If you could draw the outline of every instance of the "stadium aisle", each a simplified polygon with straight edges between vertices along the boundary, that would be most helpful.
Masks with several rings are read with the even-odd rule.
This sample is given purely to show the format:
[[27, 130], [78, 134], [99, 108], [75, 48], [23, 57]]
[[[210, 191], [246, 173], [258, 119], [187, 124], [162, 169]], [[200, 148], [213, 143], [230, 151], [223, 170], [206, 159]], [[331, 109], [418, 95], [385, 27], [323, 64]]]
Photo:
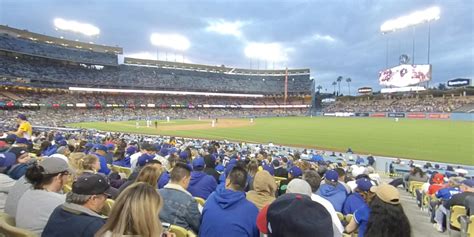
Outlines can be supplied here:
[[[443, 233], [439, 233], [433, 228], [433, 224], [431, 224], [429, 219], [428, 212], [422, 211], [416, 204], [416, 200], [407, 192], [403, 189], [399, 188], [400, 193], [401, 197], [401, 202], [403, 207], [406, 214], [409, 219], [412, 229], [412, 236], [417, 237], [437, 237], [439, 236], [444, 237], [448, 236], [447, 231]], [[457, 236], [456, 234], [452, 236]]]

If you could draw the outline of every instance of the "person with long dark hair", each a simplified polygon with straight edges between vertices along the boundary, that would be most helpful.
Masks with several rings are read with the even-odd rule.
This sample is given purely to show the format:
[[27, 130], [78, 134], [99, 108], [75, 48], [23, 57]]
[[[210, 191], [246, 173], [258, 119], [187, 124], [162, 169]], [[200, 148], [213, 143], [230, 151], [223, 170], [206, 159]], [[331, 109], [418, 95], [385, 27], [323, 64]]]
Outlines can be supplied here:
[[350, 233], [354, 231], [358, 228], [358, 237], [410, 237], [411, 233], [411, 229], [409, 221], [400, 203], [400, 195], [397, 189], [391, 185], [385, 184], [378, 186], [373, 186], [370, 190], [370, 192], [376, 194], [368, 200], [369, 205], [359, 209], [354, 213], [354, 217], [346, 227], [346, 231]]

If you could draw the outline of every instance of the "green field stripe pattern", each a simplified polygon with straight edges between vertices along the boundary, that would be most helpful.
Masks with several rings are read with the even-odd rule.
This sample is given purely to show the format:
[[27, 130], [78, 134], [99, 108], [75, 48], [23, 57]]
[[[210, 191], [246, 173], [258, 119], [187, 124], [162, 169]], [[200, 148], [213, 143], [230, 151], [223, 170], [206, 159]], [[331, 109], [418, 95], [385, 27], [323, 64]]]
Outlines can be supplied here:
[[[164, 135], [214, 139], [226, 139], [230, 140], [281, 144], [312, 148], [318, 148], [339, 151], [345, 151], [349, 146], [357, 153], [361, 153], [397, 157], [474, 165], [474, 122], [469, 122], [430, 120], [400, 119], [397, 123], [394, 119], [382, 118], [368, 118], [290, 117], [288, 118], [263, 118], [255, 119], [255, 125], [246, 127], [205, 129], [180, 131], [165, 131], [160, 133]], [[101, 122], [91, 123], [80, 123], [70, 125], [75, 127], [92, 128], [99, 130], [149, 134], [159, 134], [155, 129], [145, 127], [142, 121], [139, 129], [135, 128], [135, 121], [106, 123]], [[172, 120], [169, 125], [175, 125], [205, 123], [211, 123], [207, 121], [180, 120]], [[167, 126], [165, 121], [158, 126]]]

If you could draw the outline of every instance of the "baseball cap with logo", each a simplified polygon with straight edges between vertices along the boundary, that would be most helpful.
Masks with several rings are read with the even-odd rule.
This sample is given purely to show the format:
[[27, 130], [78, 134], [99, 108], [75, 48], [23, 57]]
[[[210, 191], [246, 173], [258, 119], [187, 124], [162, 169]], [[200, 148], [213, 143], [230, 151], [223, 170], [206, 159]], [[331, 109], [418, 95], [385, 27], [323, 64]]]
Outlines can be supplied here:
[[107, 178], [99, 174], [86, 174], [77, 178], [74, 182], [72, 186], [72, 193], [83, 195], [93, 195], [104, 194], [108, 196], [112, 196], [112, 190]]
[[338, 182], [338, 177], [339, 177], [338, 173], [334, 170], [329, 170], [327, 171], [326, 171], [325, 175], [325, 179], [329, 181], [336, 182]]
[[371, 192], [375, 193], [377, 197], [381, 199], [383, 202], [395, 205], [400, 204], [400, 195], [398, 191], [394, 186], [387, 184], [382, 184], [378, 186], [372, 186], [370, 189]]
[[294, 178], [302, 176], [302, 171], [299, 167], [295, 166], [293, 166], [289, 171], [289, 172]]
[[60, 158], [52, 157], [49, 158], [45, 158], [40, 164], [41, 167], [45, 170], [41, 173], [46, 174], [55, 174], [65, 172], [73, 173], [73, 170], [71, 169], [66, 161]]
[[19, 147], [12, 147], [9, 152], [13, 153], [17, 159], [23, 155], [28, 153], [28, 152], [25, 148]]
[[202, 168], [206, 165], [205, 164], [204, 158], [200, 157], [195, 158], [192, 162], [193, 169], [194, 168]]
[[316, 202], [312, 201], [310, 197], [306, 195], [290, 193], [282, 195], [271, 204], [269, 205], [266, 216], [268, 232], [269, 236], [275, 237], [298, 236], [333, 236], [332, 220], [331, 216], [324, 206]]
[[357, 188], [362, 191], [368, 192], [370, 189], [373, 185], [369, 178], [360, 178], [356, 180]]

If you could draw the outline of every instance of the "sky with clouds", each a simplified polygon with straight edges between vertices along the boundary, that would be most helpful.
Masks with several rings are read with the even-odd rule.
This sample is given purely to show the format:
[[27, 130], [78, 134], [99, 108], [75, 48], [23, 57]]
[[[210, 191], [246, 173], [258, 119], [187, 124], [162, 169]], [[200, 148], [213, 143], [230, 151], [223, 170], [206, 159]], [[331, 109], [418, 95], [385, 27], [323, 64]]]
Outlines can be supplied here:
[[[329, 91], [333, 90], [331, 83], [339, 76], [352, 78], [351, 88], [366, 86], [378, 87], [378, 72], [387, 66], [387, 55], [389, 67], [397, 65], [401, 54], [412, 55], [412, 43], [415, 38], [415, 63], [427, 64], [428, 40], [428, 24], [384, 35], [380, 34], [380, 27], [383, 22], [415, 11], [435, 6], [441, 7], [440, 19], [430, 24], [431, 36], [430, 62], [433, 66], [433, 83], [437, 84], [456, 77], [474, 78], [474, 1], [451, 0], [447, 1], [421, 0], [337, 0], [330, 1], [302, 0], [219, 0], [172, 0], [168, 1], [148, 0], [40, 0], [0, 0], [0, 23], [34, 32], [109, 45], [117, 45], [124, 48], [124, 56], [137, 55], [155, 58], [174, 60], [213, 65], [223, 65], [243, 68], [280, 69], [286, 66], [290, 68], [309, 68], [316, 83]], [[101, 29], [99, 37], [85, 37], [75, 34], [55, 30], [53, 19], [58, 18], [90, 23]], [[154, 33], [161, 35], [181, 35], [190, 42], [185, 51], [151, 45], [150, 36]]]

